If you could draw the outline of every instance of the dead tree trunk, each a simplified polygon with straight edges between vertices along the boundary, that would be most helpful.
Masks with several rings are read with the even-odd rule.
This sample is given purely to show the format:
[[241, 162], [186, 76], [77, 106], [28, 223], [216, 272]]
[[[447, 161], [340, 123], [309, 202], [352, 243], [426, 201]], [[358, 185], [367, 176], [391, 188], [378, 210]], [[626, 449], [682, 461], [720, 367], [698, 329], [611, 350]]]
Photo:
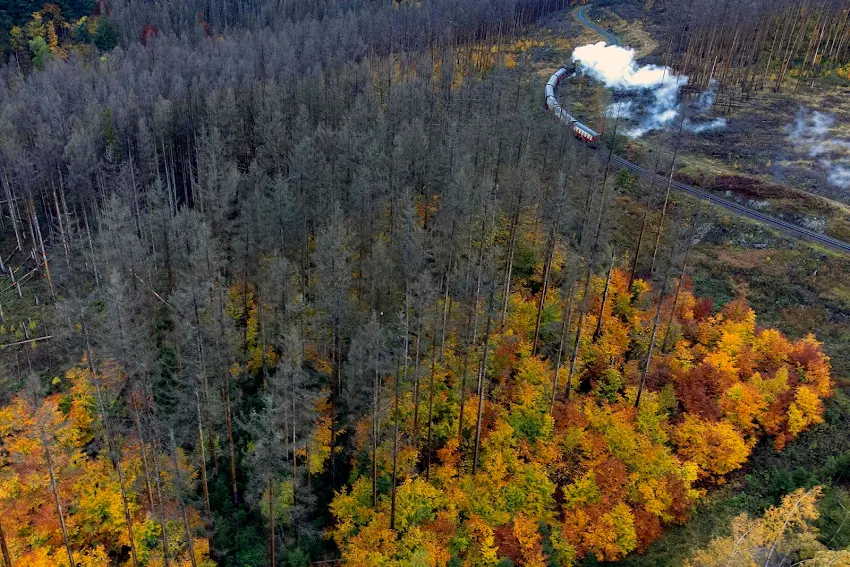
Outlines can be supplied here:
[[667, 282], [669, 278], [670, 270], [673, 264], [676, 243], [679, 233], [679, 226], [677, 225], [674, 236], [670, 254], [670, 260], [664, 274], [664, 277], [653, 322], [653, 326], [647, 353], [641, 372], [641, 377], [635, 403], [635, 408], [639, 408], [641, 399], [644, 389], [655, 345], [659, 325], [661, 317], [661, 312], [664, 300], [666, 296]]
[[0, 550], [2, 550], [2, 554], [4, 561], [5, 567], [13, 567], [12, 560], [8, 548], [6, 539], [5, 534], [2, 527], [2, 522], [0, 522]]
[[478, 466], [481, 438], [483, 407], [483, 401], [487, 391], [486, 385], [487, 373], [487, 362], [489, 347], [491, 326], [492, 322], [492, 310], [494, 294], [493, 288], [491, 286], [488, 310], [488, 314], [485, 334], [480, 376], [478, 383], [478, 403], [476, 427], [474, 455], [472, 473], [475, 476]]
[[556, 231], [553, 225], [549, 236], [544, 268], [543, 286], [541, 291], [541, 295], [538, 306], [538, 310], [535, 327], [535, 332], [532, 347], [532, 355], [536, 355], [538, 346], [539, 336], [546, 296], [548, 289], [552, 263], [554, 255], [556, 240]]
[[39, 433], [46, 464], [48, 469], [50, 483], [55, 502], [57, 513], [60, 523], [61, 532], [69, 561], [69, 566], [77, 565], [74, 561], [63, 510], [57, 484], [53, 463], [50, 452], [46, 433], [43, 425], [39, 422]]
[[612, 274], [615, 262], [615, 252], [612, 250], [611, 260], [603, 292], [596, 328], [592, 337], [593, 342], [597, 341], [601, 335], [603, 330], [603, 317], [608, 298]]
[[574, 281], [571, 281], [568, 293], [568, 303], [563, 313], [561, 332], [558, 351], [556, 358], [552, 387], [552, 393], [549, 412], [551, 416], [554, 409], [554, 404], [556, 399], [558, 384], [558, 380], [565, 342], [569, 329], [571, 321], [574, 296]]
[[[400, 381], [401, 381], [397, 367], [395, 375], [394, 400], [394, 428], [391, 500], [390, 529], [395, 529], [396, 502], [397, 492], [398, 451], [399, 433], [399, 413]], [[408, 364], [409, 332], [409, 294], [406, 290], [405, 296], [404, 325], [404, 345], [403, 349], [402, 374], [406, 380]]]
[[670, 193], [675, 170], [675, 164], [680, 146], [681, 140], [681, 134], [684, 122], [684, 112], [681, 117], [679, 127], [676, 137], [676, 141], [673, 158], [670, 167], [670, 171], [668, 179], [662, 211], [657, 230], [649, 272], [650, 277], [654, 274], [655, 264], [657, 259], [657, 255], [663, 230], [663, 226], [667, 211]]

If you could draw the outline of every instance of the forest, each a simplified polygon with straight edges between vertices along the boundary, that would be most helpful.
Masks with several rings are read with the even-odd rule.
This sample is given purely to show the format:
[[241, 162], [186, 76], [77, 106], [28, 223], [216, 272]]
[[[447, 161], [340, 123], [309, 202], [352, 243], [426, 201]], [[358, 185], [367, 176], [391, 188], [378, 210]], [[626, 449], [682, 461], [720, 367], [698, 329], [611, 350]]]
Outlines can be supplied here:
[[[758, 471], [757, 458], [791, 451], [807, 435], [841, 435], [847, 388], [814, 324], [802, 335], [763, 325], [743, 295], [726, 301], [699, 292], [692, 273], [698, 240], [722, 224], [707, 205], [671, 194], [670, 184], [634, 178], [611, 160], [621, 150], [672, 180], [681, 129], [663, 133], [657, 154], [637, 152], [613, 125], [597, 150], [580, 143], [542, 108], [542, 80], [516, 61], [529, 29], [550, 17], [570, 17], [567, 0], [236, 0], [101, 0], [97, 2], [12, 2], [0, 8], [0, 428], [0, 550], [5, 567], [514, 566], [586, 566], [634, 559], [701, 515], [703, 503], [735, 478]], [[722, 104], [740, 103], [757, 91], [844, 86], [850, 66], [850, 12], [839, 1], [725, 2], [728, 17], [711, 19], [712, 1], [629, 2], [671, 31], [658, 56], [702, 86], [718, 81]], [[850, 449], [837, 440], [818, 456], [818, 475], [789, 481], [765, 503], [691, 549], [690, 565], [844, 565], [850, 562], [845, 524]]]

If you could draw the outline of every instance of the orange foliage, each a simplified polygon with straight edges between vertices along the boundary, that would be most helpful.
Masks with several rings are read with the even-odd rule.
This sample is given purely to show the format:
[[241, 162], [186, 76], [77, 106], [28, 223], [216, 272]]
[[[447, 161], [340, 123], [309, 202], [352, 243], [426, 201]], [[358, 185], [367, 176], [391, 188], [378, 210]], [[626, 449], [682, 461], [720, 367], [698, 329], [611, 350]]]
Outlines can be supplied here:
[[[372, 510], [369, 472], [359, 468], [351, 488], [335, 497], [332, 508], [337, 524], [332, 534], [348, 564], [410, 564], [414, 557], [430, 565], [443, 565], [454, 556], [463, 566], [493, 565], [506, 556], [516, 565], [568, 567], [589, 554], [601, 561], [615, 561], [635, 550], [641, 553], [668, 525], [686, 522], [703, 487], [723, 481], [724, 475], [742, 467], [758, 439], [771, 435], [777, 448], [822, 419], [823, 399], [831, 394], [829, 360], [813, 336], [793, 343], [776, 330], [757, 329], [755, 315], [743, 299], [734, 301], [715, 314], [710, 300], [695, 298], [686, 279], [675, 305], [670, 295], [661, 306], [662, 323], [639, 409], [635, 407], [636, 392], [649, 342], [656, 308], [650, 286], [639, 279], [629, 291], [627, 271], [614, 269], [604, 310], [601, 300], [605, 279], [594, 277], [580, 338], [571, 400], [564, 400], [570, 353], [564, 356], [553, 406], [554, 360], [530, 354], [539, 302], [522, 284], [513, 287], [506, 324], [490, 336], [477, 473], [472, 474], [477, 423], [476, 367], [482, 350], [472, 348], [467, 362], [450, 341], [436, 369], [430, 478], [424, 479], [424, 415], [421, 407], [418, 433], [414, 434], [412, 392], [404, 392], [400, 399], [399, 510], [407, 510], [403, 527], [388, 528], [389, 493], [380, 494], [377, 510]], [[389, 484], [390, 440], [380, 445], [377, 470]], [[582, 301], [579, 293], [565, 344], [570, 350]], [[553, 288], [546, 302], [547, 308], [565, 309], [566, 303]], [[466, 372], [463, 423], [459, 429], [459, 383]], [[360, 459], [369, 455], [368, 435], [356, 436]], [[387, 415], [379, 427], [390, 432], [394, 426]], [[556, 344], [541, 345], [540, 352], [556, 352]], [[539, 278], [542, 267], [538, 263], [531, 278]]]
[[[54, 393], [41, 400], [21, 394], [0, 410], [0, 435], [5, 452], [0, 467], [0, 500], [5, 538], [14, 564], [41, 567], [67, 565], [67, 555], [56, 502], [58, 496], [75, 562], [81, 565], [132, 565], [128, 555], [129, 535], [117, 470], [106, 452], [92, 453], [88, 445], [97, 436], [103, 435], [99, 420], [93, 413], [96, 406], [91, 374], [85, 366], [67, 371], [68, 392], [64, 394]], [[160, 522], [145, 506], [147, 500], [140, 492], [142, 470], [140, 444], [137, 439], [127, 438], [120, 457], [137, 554], [147, 565], [163, 564], [159, 542]], [[164, 492], [172, 490], [174, 478], [169, 473], [179, 466], [187, 478], [195, 475], [182, 458], [176, 466], [168, 455], [153, 455], [162, 462]], [[173, 565], [189, 564], [188, 550], [177, 536], [170, 552]], [[102, 363], [101, 385], [121, 379], [121, 372], [113, 363]], [[199, 566], [209, 567], [207, 542], [199, 537], [195, 542], [196, 561]], [[199, 524], [197, 512], [189, 508], [186, 519], [193, 525]], [[173, 509], [176, 505], [174, 501], [164, 500], [165, 509]]]

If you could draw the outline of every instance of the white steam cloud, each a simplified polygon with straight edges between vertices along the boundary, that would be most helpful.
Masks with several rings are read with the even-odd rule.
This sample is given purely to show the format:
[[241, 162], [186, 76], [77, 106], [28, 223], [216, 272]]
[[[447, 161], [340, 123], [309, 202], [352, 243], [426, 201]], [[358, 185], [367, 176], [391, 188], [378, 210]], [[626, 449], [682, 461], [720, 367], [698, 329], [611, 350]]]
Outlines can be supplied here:
[[828, 174], [828, 180], [831, 184], [844, 189], [850, 189], [850, 167], [844, 167], [846, 166], [832, 164]]
[[713, 131], [725, 128], [727, 124], [727, 120], [724, 118], [717, 118], [710, 121], [697, 123], [687, 119], [683, 122], [683, 128], [686, 130], [696, 134]]
[[[676, 121], [681, 109], [679, 98], [681, 88], [688, 84], [688, 76], [674, 75], [669, 68], [655, 65], [640, 65], [636, 63], [634, 50], [600, 42], [575, 48], [571, 59], [607, 87], [619, 92], [635, 94], [646, 93], [650, 95], [649, 100], [639, 110], [632, 101], [623, 101], [612, 104], [607, 111], [607, 116], [625, 118], [635, 121], [634, 126], [625, 132], [628, 137], [637, 138], [651, 131], [665, 128]], [[720, 129], [726, 125], [725, 119], [716, 119], [708, 122], [697, 122], [687, 119], [683, 124], [684, 129], [696, 133]], [[696, 114], [701, 115], [710, 110], [713, 105], [716, 94], [713, 87], [702, 94], [695, 104]]]
[[788, 139], [799, 151], [804, 151], [810, 158], [816, 158], [826, 172], [829, 183], [843, 189], [850, 189], [850, 140], [843, 139], [829, 136], [835, 120], [831, 114], [801, 108], [798, 112], [794, 122], [786, 127]]
[[617, 118], [628, 119], [634, 117], [634, 105], [632, 101], [623, 101], [619, 102], [613, 103], [606, 109], [606, 116], [613, 118]]

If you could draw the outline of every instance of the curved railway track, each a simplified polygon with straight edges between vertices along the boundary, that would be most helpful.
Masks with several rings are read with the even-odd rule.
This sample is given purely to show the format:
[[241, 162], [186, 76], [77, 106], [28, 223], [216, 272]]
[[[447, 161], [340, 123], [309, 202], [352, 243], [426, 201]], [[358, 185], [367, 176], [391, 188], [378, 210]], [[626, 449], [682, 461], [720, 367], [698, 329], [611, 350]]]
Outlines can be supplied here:
[[[850, 254], [850, 243], [815, 231], [765, 213], [758, 210], [718, 196], [706, 190], [682, 183], [667, 176], [662, 176], [614, 154], [611, 160], [631, 171], [648, 178], [656, 177], [669, 184], [671, 188], [695, 198], [721, 207], [741, 217], [759, 222], [795, 238], [821, 245], [834, 251]], [[588, 19], [586, 13], [590, 6], [584, 6], [575, 11], [575, 16], [581, 23], [600, 35], [611, 44], [619, 45], [619, 41], [614, 35], [600, 27]]]
[[614, 34], [600, 27], [587, 17], [587, 12], [591, 6], [589, 5], [585, 5], [576, 10], [575, 15], [578, 21], [602, 37], [611, 45], [621, 45], [618, 39]]

